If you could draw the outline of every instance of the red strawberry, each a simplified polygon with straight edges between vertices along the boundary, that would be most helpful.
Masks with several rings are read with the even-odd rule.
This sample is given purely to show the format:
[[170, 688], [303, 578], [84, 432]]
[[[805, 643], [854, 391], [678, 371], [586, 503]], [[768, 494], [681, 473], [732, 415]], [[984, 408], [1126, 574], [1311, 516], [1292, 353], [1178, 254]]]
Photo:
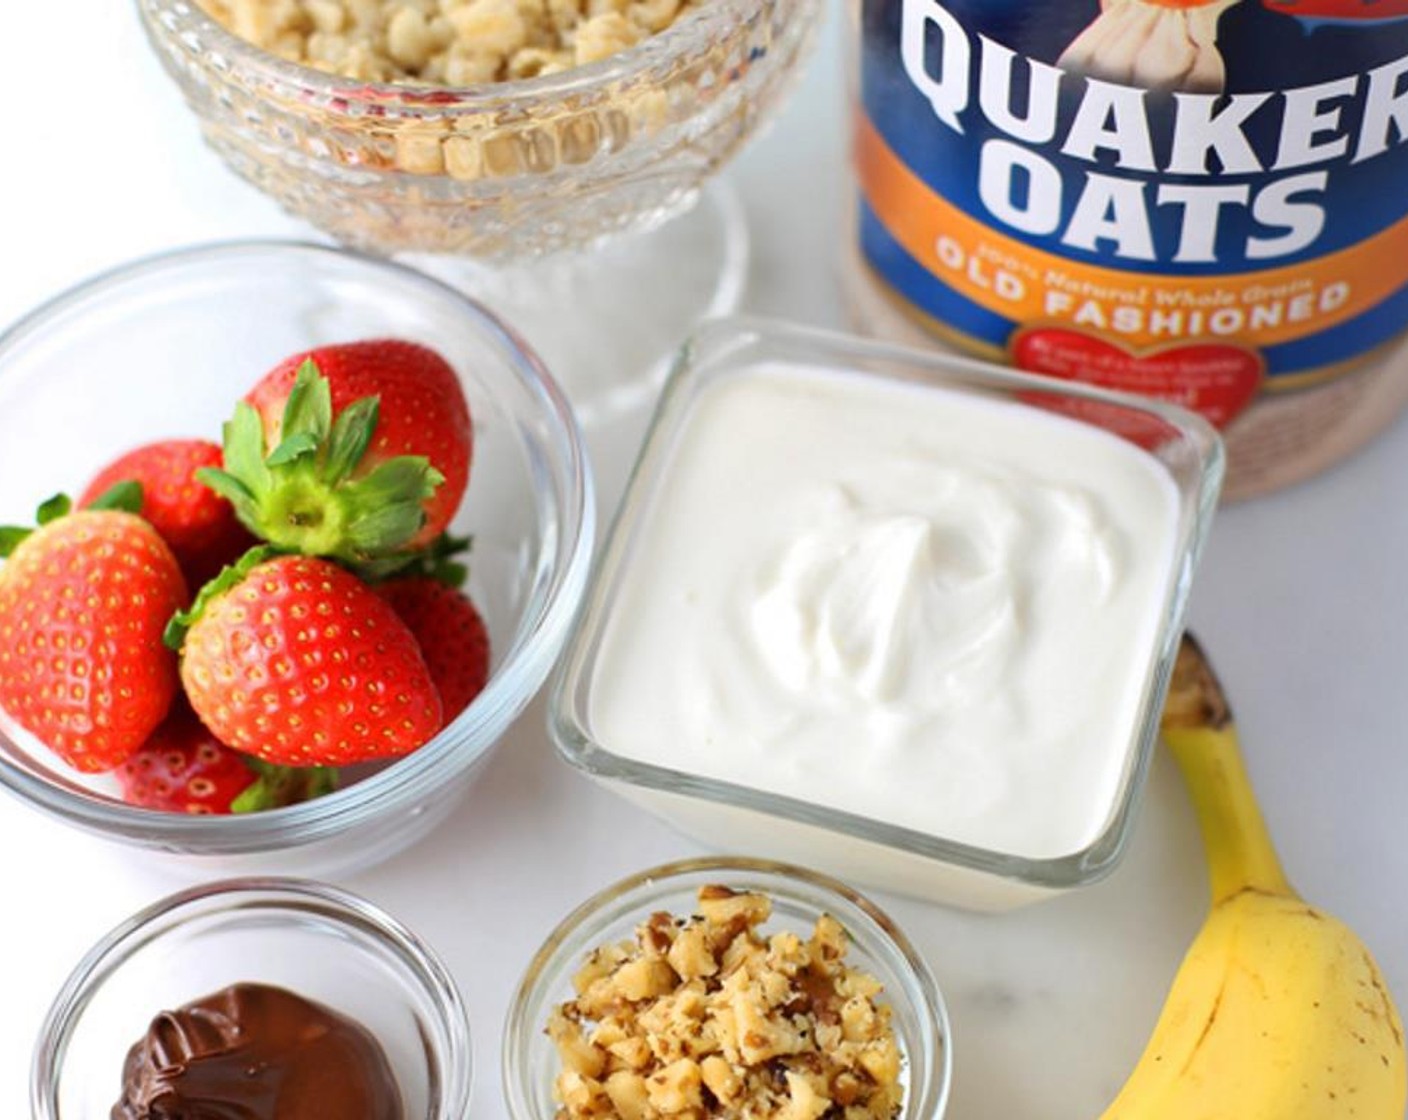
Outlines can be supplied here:
[[187, 703], [178, 700], [168, 717], [139, 750], [119, 766], [116, 773], [125, 800], [130, 804], [165, 811], [192, 814], [224, 814], [246, 812], [306, 800], [332, 789], [335, 772], [321, 767], [298, 769], [266, 766], [224, 745], [201, 724]]
[[345, 764], [406, 754], [431, 738], [442, 726], [439, 697], [414, 638], [390, 606], [352, 574], [322, 559], [294, 556], [267, 556], [266, 550], [256, 550], [204, 589], [189, 613], [177, 617], [167, 639], [184, 643], [180, 677], [199, 719], [224, 743], [271, 763], [296, 766]]
[[287, 551], [332, 557], [371, 573], [374, 564], [428, 544], [447, 527], [466, 489], [472, 452], [472, 429], [468, 407], [454, 370], [432, 350], [409, 342], [382, 340], [327, 347], [288, 359], [263, 378], [240, 404], [225, 430], [223, 471], [203, 471], [199, 477], [232, 501], [239, 517], [255, 534]]
[[201, 724], [187, 705], [178, 702], [166, 719], [139, 750], [123, 762], [115, 772], [125, 800], [130, 804], [167, 811], [197, 814], [229, 813], [235, 799], [258, 779], [241, 754], [225, 746]]
[[482, 617], [471, 601], [456, 589], [430, 577], [414, 576], [391, 580], [378, 586], [376, 592], [390, 604], [415, 637], [440, 696], [446, 724], [454, 719], [482, 690], [489, 677], [490, 649], [488, 632]]
[[192, 590], [214, 577], [224, 565], [234, 562], [256, 542], [238, 521], [231, 504], [195, 478], [198, 469], [221, 466], [222, 449], [212, 442], [200, 440], [167, 440], [137, 447], [112, 462], [91, 481], [79, 499], [79, 507], [87, 507], [121, 481], [135, 481], [143, 487], [140, 514], [154, 526], [173, 551]]
[[177, 691], [177, 662], [162, 642], [162, 632], [171, 616], [188, 602], [186, 584], [171, 550], [148, 522], [132, 513], [107, 509], [69, 512], [66, 498], [45, 504], [36, 531], [9, 529], [0, 534], [0, 555], [10, 555], [0, 574], [0, 706], [73, 767], [85, 773], [112, 769], [136, 750], [164, 718]]

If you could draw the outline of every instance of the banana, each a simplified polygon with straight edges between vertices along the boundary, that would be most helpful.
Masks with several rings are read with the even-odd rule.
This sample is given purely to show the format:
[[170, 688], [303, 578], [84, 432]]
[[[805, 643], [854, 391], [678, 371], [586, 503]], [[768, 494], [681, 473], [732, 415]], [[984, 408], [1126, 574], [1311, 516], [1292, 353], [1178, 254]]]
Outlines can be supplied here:
[[1163, 715], [1163, 738], [1176, 758], [1196, 809], [1210, 869], [1212, 910], [1181, 965], [1146, 1050], [1103, 1120], [1404, 1120], [1408, 1078], [1402, 1024], [1377, 965], [1356, 935], [1339, 920], [1302, 900], [1288, 884], [1249, 783], [1231, 714], [1217, 680], [1197, 645], [1185, 637]]

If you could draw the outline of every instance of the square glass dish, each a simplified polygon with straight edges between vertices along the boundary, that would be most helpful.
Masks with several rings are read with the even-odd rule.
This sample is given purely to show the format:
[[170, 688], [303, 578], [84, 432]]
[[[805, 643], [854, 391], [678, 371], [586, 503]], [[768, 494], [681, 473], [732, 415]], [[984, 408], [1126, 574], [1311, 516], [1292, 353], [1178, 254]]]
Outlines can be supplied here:
[[1100, 879], [1117, 863], [1136, 815], [1192, 580], [1224, 474], [1220, 438], [1205, 421], [1176, 407], [932, 352], [914, 351], [781, 324], [735, 318], [708, 324], [683, 347], [645, 441], [554, 683], [549, 726], [560, 753], [576, 767], [713, 847], [811, 864], [846, 879], [976, 909], [1002, 909]]

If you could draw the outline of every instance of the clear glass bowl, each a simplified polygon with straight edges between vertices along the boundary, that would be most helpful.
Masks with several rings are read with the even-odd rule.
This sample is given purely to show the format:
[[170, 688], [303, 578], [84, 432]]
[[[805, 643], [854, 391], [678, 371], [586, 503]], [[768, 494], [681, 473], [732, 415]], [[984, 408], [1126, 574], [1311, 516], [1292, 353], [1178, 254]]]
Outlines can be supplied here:
[[724, 163], [778, 103], [819, 20], [820, 0], [708, 0], [665, 31], [603, 61], [540, 78], [457, 88], [361, 83], [283, 61], [228, 32], [190, 0], [137, 0], [150, 41], [197, 116], [207, 142], [239, 173], [291, 211], [349, 245], [386, 252], [455, 253], [497, 263], [591, 245], [604, 236], [655, 225], [693, 203], [702, 181]]
[[122, 1091], [123, 1062], [129, 1047], [144, 1036], [153, 1017], [242, 981], [280, 986], [344, 1014], [368, 1029], [385, 1050], [399, 1085], [408, 1120], [465, 1120], [471, 1091], [471, 1043], [465, 1009], [451, 975], [432, 950], [395, 919], [350, 893], [317, 883], [271, 877], [217, 882], [174, 895], [140, 912], [106, 935], [81, 961], [56, 998], [42, 1027], [31, 1069], [31, 1109], [34, 1120], [107, 1120]]
[[0, 718], [0, 785], [36, 808], [101, 836], [141, 847], [150, 861], [176, 852], [178, 869], [199, 874], [263, 871], [330, 876], [384, 859], [426, 833], [450, 811], [491, 748], [540, 687], [556, 657], [582, 593], [591, 557], [594, 520], [590, 475], [573, 412], [547, 372], [511, 330], [463, 295], [406, 268], [325, 247], [257, 241], [196, 248], [140, 261], [86, 283], [37, 310], [0, 337], [0, 524], [31, 524], [36, 503], [60, 490], [76, 493], [103, 464], [134, 445], [165, 437], [219, 438], [220, 425], [246, 390], [281, 358], [314, 345], [389, 335], [420, 341], [438, 349], [460, 373], [475, 422], [475, 448], [469, 488], [452, 530], [473, 535], [468, 590], [486, 618], [493, 650], [491, 679], [476, 700], [436, 737], [417, 751], [319, 800], [261, 813], [197, 818], [122, 804], [112, 777], [77, 775], [13, 722]]
[[[650, 428], [553, 685], [549, 724], [559, 751], [569, 762], [708, 845], [811, 864], [850, 880], [975, 909], [1001, 909], [1094, 881], [1111, 871], [1126, 845], [1156, 738], [1161, 704], [1181, 630], [1193, 572], [1208, 531], [1223, 471], [1221, 441], [1205, 421], [1175, 407], [1016, 372], [976, 361], [873, 343], [819, 331], [736, 318], [707, 325], [682, 349]], [[898, 381], [919, 382], [1065, 414], [1115, 431], [1161, 462], [1176, 486], [1178, 507], [1170, 574], [1150, 648], [1129, 648], [1131, 663], [1142, 667], [1142, 685], [1112, 802], [1089, 845], [1058, 858], [1023, 858], [801, 799], [627, 757], [614, 749], [593, 712], [593, 694], [605, 639], [624, 588], [636, 577], [643, 527], [671, 501], [667, 470], [693, 407], [709, 385], [759, 364], [856, 371]], [[741, 441], [736, 448], [739, 463], [748, 462], [748, 445]]]
[[788, 929], [806, 938], [821, 915], [829, 914], [840, 922], [850, 939], [847, 961], [880, 980], [904, 1061], [905, 1101], [897, 1120], [941, 1120], [948, 1101], [953, 1062], [949, 1022], [944, 1000], [929, 967], [890, 918], [869, 901], [841, 883], [809, 870], [756, 859], [707, 858], [681, 861], [643, 871], [601, 891], [564, 918], [533, 957], [511, 1003], [504, 1031], [503, 1082], [510, 1120], [554, 1120], [557, 1109], [551, 1089], [560, 1065], [556, 1049], [544, 1031], [552, 1006], [573, 997], [571, 978], [594, 947], [631, 938], [638, 925], [660, 910], [680, 916], [696, 913], [698, 887], [719, 883], [740, 892], [760, 892], [772, 899], [772, 916], [762, 932]]

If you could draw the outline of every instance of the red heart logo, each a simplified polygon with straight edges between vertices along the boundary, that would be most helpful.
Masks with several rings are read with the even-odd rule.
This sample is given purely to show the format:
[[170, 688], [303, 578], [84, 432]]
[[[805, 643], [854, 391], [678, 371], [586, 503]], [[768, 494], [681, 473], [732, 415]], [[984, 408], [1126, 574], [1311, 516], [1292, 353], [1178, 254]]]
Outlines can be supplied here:
[[1264, 8], [1294, 16], [1335, 20], [1371, 22], [1399, 18], [1408, 15], [1408, 4], [1401, 0], [1261, 0]]
[[1203, 342], [1176, 345], [1139, 353], [1102, 338], [1066, 328], [1040, 327], [1023, 329], [1013, 336], [1009, 347], [1013, 363], [1021, 369], [1079, 383], [1161, 399], [1198, 412], [1221, 430], [1250, 404], [1256, 396], [1264, 376], [1264, 364], [1258, 352], [1232, 344]]

